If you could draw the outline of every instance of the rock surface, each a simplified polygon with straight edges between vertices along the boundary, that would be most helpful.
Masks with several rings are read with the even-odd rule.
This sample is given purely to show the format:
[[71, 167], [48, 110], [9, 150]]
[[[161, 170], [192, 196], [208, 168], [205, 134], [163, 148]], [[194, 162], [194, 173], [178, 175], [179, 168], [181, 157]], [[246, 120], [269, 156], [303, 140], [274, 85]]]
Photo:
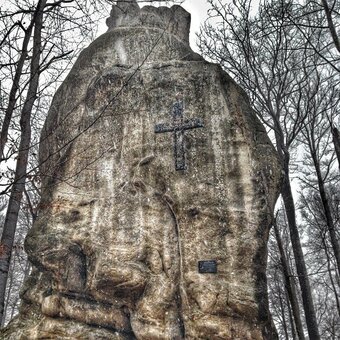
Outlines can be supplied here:
[[[180, 6], [154, 8], [149, 6], [140, 9], [136, 2], [117, 1], [107, 22], [109, 30], [82, 52], [70, 73], [54, 97], [41, 139], [40, 155], [43, 193], [38, 219], [27, 238], [25, 246], [34, 269], [23, 290], [20, 314], [1, 335], [6, 339], [247, 339], [276, 339], [276, 334], [270, 320], [266, 289], [266, 247], [268, 232], [280, 180], [280, 170], [275, 153], [263, 127], [252, 112], [246, 95], [220, 67], [205, 61], [188, 46], [190, 15]], [[194, 118], [202, 119], [204, 127], [179, 132], [184, 139], [186, 170], [176, 170], [174, 156], [174, 132], [155, 134], [156, 124], [171, 122], [173, 105], [176, 101], [184, 107], [184, 122]], [[215, 260], [217, 273], [199, 273], [198, 261]]]

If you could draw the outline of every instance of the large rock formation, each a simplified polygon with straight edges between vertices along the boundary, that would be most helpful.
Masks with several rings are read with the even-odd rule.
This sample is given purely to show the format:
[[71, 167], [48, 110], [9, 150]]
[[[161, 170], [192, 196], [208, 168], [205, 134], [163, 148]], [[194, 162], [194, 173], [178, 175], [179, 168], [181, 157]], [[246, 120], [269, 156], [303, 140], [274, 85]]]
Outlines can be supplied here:
[[190, 15], [180, 6], [154, 8], [149, 6], [140, 9], [136, 2], [118, 1], [107, 22], [110, 29], [83, 51], [66, 79], [55, 95], [42, 135], [40, 153], [43, 194], [38, 219], [27, 237], [25, 246], [34, 269], [23, 290], [20, 314], [1, 335], [6, 339], [258, 339], [276, 339], [270, 320], [266, 289], [266, 246], [273, 207], [277, 196], [280, 172], [275, 153], [263, 127], [252, 112], [246, 95], [220, 67], [205, 61], [188, 46]]

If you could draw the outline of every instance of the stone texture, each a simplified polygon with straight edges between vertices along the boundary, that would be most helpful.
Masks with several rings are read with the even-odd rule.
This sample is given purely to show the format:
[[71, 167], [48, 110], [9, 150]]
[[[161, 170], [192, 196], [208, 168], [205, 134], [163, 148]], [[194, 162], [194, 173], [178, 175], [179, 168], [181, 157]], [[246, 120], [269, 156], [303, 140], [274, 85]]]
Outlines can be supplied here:
[[[220, 67], [205, 61], [190, 49], [188, 43], [190, 15], [179, 6], [155, 8], [149, 6], [139, 9], [138, 4], [117, 1], [107, 22], [110, 29], [82, 52], [70, 73], [55, 95], [42, 133], [40, 153], [43, 194], [38, 219], [27, 237], [25, 246], [34, 268], [23, 289], [20, 315], [0, 335], [7, 339], [276, 339], [276, 334], [270, 320], [266, 289], [266, 247], [268, 232], [280, 180], [280, 170], [275, 153], [263, 127], [252, 112], [246, 95]], [[171, 121], [172, 106], [176, 99], [183, 100], [185, 118], [202, 118], [205, 128], [185, 131], [187, 171], [175, 171], [172, 133], [154, 134], [155, 124]], [[200, 274], [197, 263], [202, 260], [217, 260], [217, 274]]]

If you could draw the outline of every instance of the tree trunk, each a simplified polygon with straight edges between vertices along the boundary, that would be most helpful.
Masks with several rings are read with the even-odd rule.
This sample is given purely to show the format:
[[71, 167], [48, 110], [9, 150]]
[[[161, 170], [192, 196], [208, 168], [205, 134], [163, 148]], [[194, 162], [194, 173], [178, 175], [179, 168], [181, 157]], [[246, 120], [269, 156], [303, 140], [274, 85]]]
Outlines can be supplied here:
[[37, 93], [39, 81], [39, 72], [41, 48], [41, 32], [43, 21], [43, 10], [47, 0], [40, 0], [37, 5], [33, 41], [33, 52], [31, 61], [30, 76], [30, 81], [26, 99], [21, 114], [20, 124], [21, 130], [21, 137], [14, 181], [12, 187], [4, 225], [0, 246], [0, 322], [2, 322], [4, 311], [4, 301], [9, 267], [14, 240], [19, 211], [22, 197], [25, 185], [27, 167], [31, 137], [31, 114], [33, 106]]
[[319, 192], [321, 199], [324, 212], [326, 220], [326, 222], [330, 237], [332, 247], [336, 261], [337, 266], [337, 270], [340, 278], [340, 249], [336, 234], [335, 227], [331, 211], [324, 184], [324, 181], [321, 172], [320, 164], [315, 151], [311, 149], [311, 153], [315, 169], [317, 175]]
[[296, 222], [295, 206], [290, 184], [289, 171], [289, 155], [286, 151], [284, 162], [284, 176], [283, 185], [281, 191], [287, 217], [290, 233], [291, 242], [293, 247], [294, 256], [297, 272], [302, 294], [303, 305], [304, 309], [309, 338], [315, 340], [320, 340], [316, 316], [308, 276], [305, 263], [298, 230]]
[[340, 138], [339, 131], [335, 126], [331, 125], [331, 129], [333, 138], [333, 142], [335, 149], [336, 154], [338, 162], [339, 170], [340, 172]]
[[321, 2], [325, 12], [328, 24], [328, 27], [330, 32], [335, 46], [339, 53], [340, 53], [340, 41], [337, 32], [337, 30], [332, 18], [332, 11], [329, 7], [327, 1], [328, 0], [321, 0]]
[[[6, 301], [5, 300], [4, 311], [4, 315], [2, 320], [1, 327], [5, 326], [6, 318], [9, 308], [9, 304], [13, 286], [13, 282], [14, 270], [16, 263], [16, 257], [14, 253], [13, 260], [10, 264], [10, 270], [9, 281], [6, 288], [7, 288]], [[15, 254], [15, 249], [14, 252]]]
[[278, 284], [278, 291], [280, 306], [282, 320], [282, 324], [286, 340], [289, 340], [289, 338], [287, 326], [285, 315], [284, 304], [281, 292], [281, 288]]
[[[297, 296], [295, 288], [295, 284], [293, 278], [284, 250], [282, 243], [281, 237], [275, 220], [273, 224], [277, 243], [280, 254], [280, 259], [283, 271], [285, 281], [285, 285], [289, 299], [290, 304], [291, 306], [295, 324], [297, 333], [300, 340], [304, 340], [305, 339], [302, 325], [299, 307]], [[294, 327], [294, 325], [291, 326]]]
[[325, 240], [323, 237], [322, 241], [324, 249], [326, 255], [327, 263], [327, 268], [329, 276], [331, 283], [332, 288], [335, 296], [335, 299], [337, 307], [338, 314], [340, 317], [340, 304], [339, 297], [337, 292], [337, 288], [335, 285], [332, 273], [331, 262], [330, 256], [329, 254], [327, 245]]
[[285, 295], [286, 299], [288, 302], [288, 309], [290, 325], [291, 325], [292, 340], [296, 340], [297, 338], [296, 328], [293, 315], [292, 312], [291, 303], [290, 305], [289, 300], [290, 302], [288, 294], [287, 289], [285, 289]]
[[36, 12], [35, 13], [30, 24], [26, 29], [25, 34], [22, 45], [21, 54], [16, 67], [15, 74], [13, 79], [13, 83], [11, 88], [8, 101], [8, 105], [6, 109], [3, 124], [1, 129], [0, 142], [0, 162], [5, 159], [4, 150], [7, 139], [9, 127], [12, 117], [16, 102], [16, 96], [20, 86], [19, 82], [22, 74], [22, 70], [28, 53], [27, 49], [31, 36], [33, 28]]

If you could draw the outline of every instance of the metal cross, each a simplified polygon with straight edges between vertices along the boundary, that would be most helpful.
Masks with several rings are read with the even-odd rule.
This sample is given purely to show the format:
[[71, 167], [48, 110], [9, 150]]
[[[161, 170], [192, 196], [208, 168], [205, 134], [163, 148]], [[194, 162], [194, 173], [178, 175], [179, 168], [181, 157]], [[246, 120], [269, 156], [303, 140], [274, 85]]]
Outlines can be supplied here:
[[174, 103], [172, 111], [172, 123], [163, 123], [155, 125], [155, 133], [160, 133], [173, 132], [174, 144], [174, 150], [175, 164], [176, 170], [186, 170], [185, 154], [184, 131], [204, 127], [202, 120], [198, 118], [186, 119], [184, 121], [183, 114], [183, 101], [178, 101]]

